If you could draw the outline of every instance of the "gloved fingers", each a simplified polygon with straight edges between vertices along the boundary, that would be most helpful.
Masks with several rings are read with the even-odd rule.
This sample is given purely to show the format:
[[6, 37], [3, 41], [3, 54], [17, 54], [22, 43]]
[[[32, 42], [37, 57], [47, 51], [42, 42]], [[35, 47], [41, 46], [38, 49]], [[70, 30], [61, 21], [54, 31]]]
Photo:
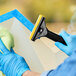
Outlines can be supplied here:
[[55, 44], [61, 51], [65, 52], [65, 50], [66, 46], [63, 44], [59, 42], [55, 42]]
[[0, 71], [2, 71], [2, 67], [0, 63]]
[[21, 57], [19, 55], [15, 53], [15, 52], [11, 47], [11, 51], [14, 55], [18, 57], [18, 56]]
[[19, 55], [15, 53], [15, 52], [11, 47], [11, 51], [15, 56], [20, 57]]
[[76, 35], [69, 35], [74, 39], [76, 39]]
[[11, 52], [6, 48], [1, 39], [0, 40], [0, 52], [3, 54], [7, 54]]
[[70, 36], [67, 32], [63, 31], [58, 35], [62, 36], [66, 43], [68, 43], [68, 37]]
[[0, 57], [3, 53], [0, 49]]
[[[4, 55], [4, 54], [0, 52], [0, 60], [1, 62], [1, 60]], [[0, 63], [0, 64], [1, 64], [2, 63]]]
[[74, 42], [75, 44], [76, 40], [76, 35], [70, 35], [68, 38], [68, 43], [73, 43]]
[[5, 57], [3, 56], [4, 55], [0, 56], [0, 71], [1, 71], [3, 64], [3, 59], [6, 59], [2, 57]]
[[14, 53], [15, 53], [13, 49], [11, 47], [11, 52]]
[[15, 53], [15, 55], [19, 58], [23, 57]]

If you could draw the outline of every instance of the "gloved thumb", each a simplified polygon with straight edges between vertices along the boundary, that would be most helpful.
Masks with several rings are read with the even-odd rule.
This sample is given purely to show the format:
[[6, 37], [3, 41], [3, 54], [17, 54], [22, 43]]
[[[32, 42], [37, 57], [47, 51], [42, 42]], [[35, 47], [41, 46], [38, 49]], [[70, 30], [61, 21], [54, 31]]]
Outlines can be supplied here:
[[67, 47], [63, 44], [59, 42], [55, 42], [55, 44], [61, 51], [66, 52], [65, 47]]

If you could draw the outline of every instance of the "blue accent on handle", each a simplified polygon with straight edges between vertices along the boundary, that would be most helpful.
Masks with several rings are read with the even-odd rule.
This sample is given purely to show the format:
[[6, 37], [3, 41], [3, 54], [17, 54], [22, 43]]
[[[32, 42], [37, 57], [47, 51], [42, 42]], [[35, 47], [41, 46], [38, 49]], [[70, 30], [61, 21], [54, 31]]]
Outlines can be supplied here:
[[16, 9], [14, 10], [0, 16], [0, 23], [1, 23], [14, 17], [18, 19], [26, 28], [32, 32], [32, 31], [34, 27], [34, 25], [26, 18]]

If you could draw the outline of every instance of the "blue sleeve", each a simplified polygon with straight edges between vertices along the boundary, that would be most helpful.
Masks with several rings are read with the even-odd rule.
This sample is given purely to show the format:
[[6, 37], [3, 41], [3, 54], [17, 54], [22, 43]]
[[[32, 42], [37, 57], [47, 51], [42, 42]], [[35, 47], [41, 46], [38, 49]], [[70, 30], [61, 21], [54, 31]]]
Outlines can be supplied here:
[[43, 72], [40, 76], [48, 76], [49, 74], [50, 73], [54, 70], [50, 70], [50, 71]]
[[58, 68], [52, 71], [48, 71], [41, 74], [41, 76], [76, 76], [76, 51], [74, 51], [72, 55], [65, 60], [62, 64], [57, 67]]

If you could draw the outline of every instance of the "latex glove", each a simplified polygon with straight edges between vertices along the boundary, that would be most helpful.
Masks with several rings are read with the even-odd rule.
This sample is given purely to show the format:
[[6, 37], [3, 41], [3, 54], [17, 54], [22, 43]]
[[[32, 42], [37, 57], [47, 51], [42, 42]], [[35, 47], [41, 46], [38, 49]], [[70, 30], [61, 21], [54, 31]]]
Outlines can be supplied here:
[[2, 42], [1, 38], [0, 40], [0, 71], [1, 71], [7, 76], [21, 76], [25, 71], [30, 70], [26, 62], [23, 57], [20, 56], [16, 54], [13, 50], [12, 48], [10, 52], [7, 48], [6, 48]]
[[65, 41], [67, 45], [67, 46], [59, 42], [55, 42], [55, 45], [61, 50], [65, 53], [70, 56], [72, 53], [72, 52], [76, 50], [76, 35], [71, 35], [67, 33], [64, 31], [63, 30], [60, 34], [60, 36], [62, 36]]

